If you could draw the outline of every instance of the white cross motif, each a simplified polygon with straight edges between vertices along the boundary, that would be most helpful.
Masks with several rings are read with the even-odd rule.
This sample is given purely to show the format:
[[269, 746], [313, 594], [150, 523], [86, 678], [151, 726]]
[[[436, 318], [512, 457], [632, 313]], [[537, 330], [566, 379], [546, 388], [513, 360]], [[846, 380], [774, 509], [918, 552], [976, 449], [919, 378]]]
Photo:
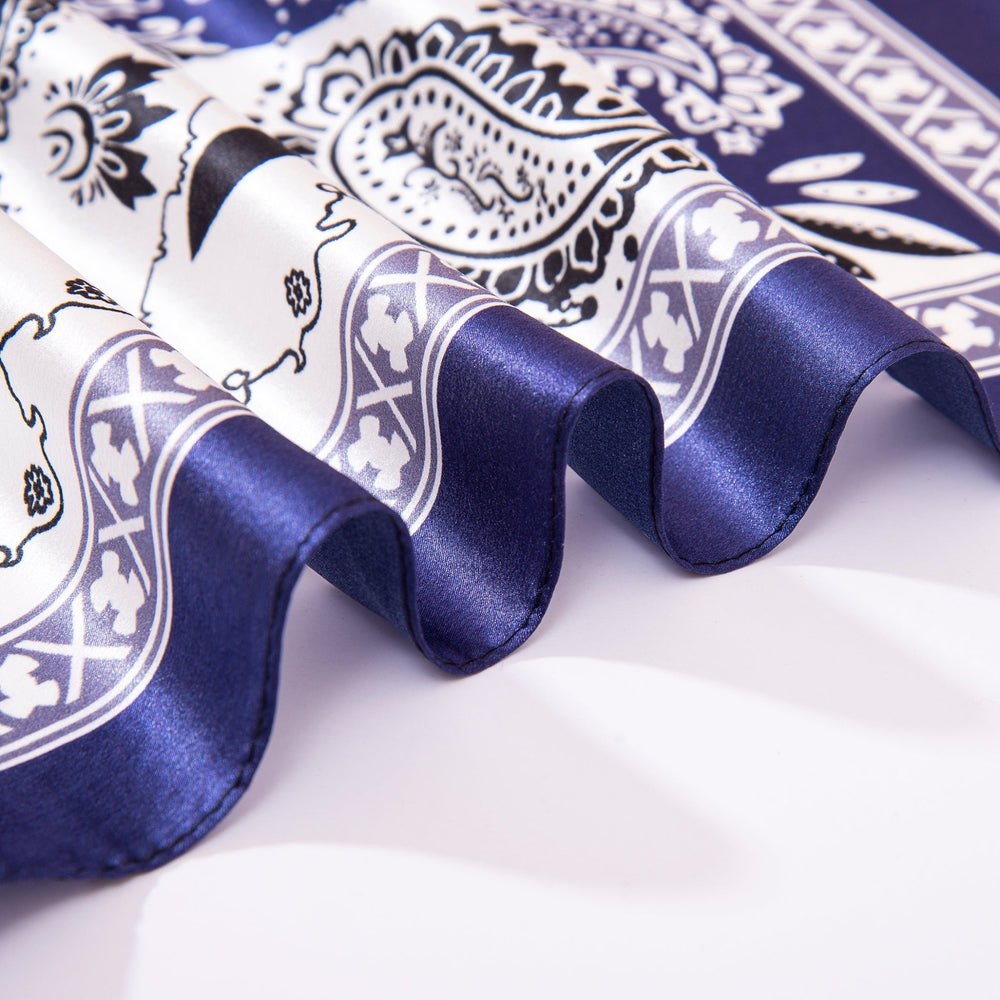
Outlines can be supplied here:
[[149, 357], [154, 366], [161, 368], [166, 367], [171, 367], [178, 373], [174, 379], [174, 383], [183, 388], [198, 392], [203, 391], [211, 387], [213, 383], [211, 379], [184, 356], [176, 351], [169, 349], [155, 349], [150, 351]]
[[405, 288], [413, 291], [415, 325], [406, 313], [401, 312], [394, 321], [386, 313], [389, 295], [371, 295], [368, 314], [354, 343], [359, 358], [375, 384], [376, 389], [357, 395], [356, 408], [361, 410], [381, 404], [387, 405], [405, 441], [394, 432], [390, 438], [381, 438], [378, 417], [364, 417], [361, 422], [361, 438], [350, 447], [349, 460], [358, 471], [370, 464], [380, 472], [375, 484], [378, 488], [397, 489], [400, 483], [400, 471], [417, 449], [417, 437], [395, 401], [413, 394], [414, 386], [411, 379], [387, 385], [378, 372], [369, 353], [376, 354], [382, 349], [388, 350], [390, 366], [394, 371], [405, 372], [408, 366], [405, 350], [413, 338], [415, 329], [426, 330], [430, 316], [429, 292], [433, 289], [450, 288], [466, 290], [479, 288], [457, 274], [444, 276], [431, 273], [432, 255], [424, 250], [417, 253], [417, 265], [414, 270], [377, 276], [371, 280], [371, 290]]
[[94, 468], [89, 471], [91, 481], [112, 518], [112, 523], [99, 528], [97, 536], [98, 544], [102, 545], [119, 538], [123, 539], [131, 552], [144, 592], [148, 594], [151, 586], [149, 575], [132, 536], [146, 531], [146, 521], [143, 515], [123, 519], [104, 490]]
[[410, 454], [400, 436], [394, 430], [390, 438], [382, 437], [380, 423], [376, 416], [368, 415], [361, 418], [359, 425], [360, 438], [350, 446], [347, 453], [348, 460], [355, 471], [361, 471], [370, 464], [378, 473], [374, 484], [376, 488], [388, 490], [398, 489], [401, 481], [401, 471], [410, 459]]
[[760, 233], [760, 223], [742, 219], [744, 207], [731, 198], [722, 197], [710, 207], [697, 209], [692, 216], [692, 230], [697, 235], [710, 235], [714, 237], [708, 251], [713, 259], [722, 262], [730, 260], [738, 245], [755, 240]]
[[378, 389], [359, 395], [357, 402], [358, 410], [384, 402], [388, 406], [407, 439], [411, 449], [417, 449], [416, 435], [409, 426], [395, 402], [397, 398], [410, 395], [413, 391], [412, 382], [408, 380], [404, 382], [389, 386], [384, 383], [364, 349], [363, 341], [359, 337], [354, 340], [358, 355]]
[[857, 49], [867, 40], [867, 36], [846, 18], [827, 21], [821, 25], [801, 25], [790, 34], [793, 39], [814, 55], [829, 53], [844, 49]]
[[919, 140], [931, 149], [938, 157], [959, 156], [970, 151], [989, 151], [997, 144], [998, 133], [984, 127], [980, 121], [975, 119], [958, 121], [953, 121], [946, 127], [935, 125], [929, 125], [918, 134]]
[[988, 189], [1000, 176], [1000, 115], [995, 102], [977, 98], [953, 67], [941, 60], [931, 58], [904, 30], [890, 22], [868, 18], [857, 0], [745, 0], [731, 6], [736, 16], [746, 20], [753, 31], [781, 51], [811, 78], [880, 133], [902, 154], [993, 227], [1000, 226], [1000, 215]]
[[0, 712], [12, 718], [27, 719], [38, 706], [54, 706], [58, 702], [60, 691], [58, 683], [51, 679], [39, 682], [33, 675], [39, 666], [38, 662], [30, 657], [17, 654], [9, 654], [0, 666], [0, 691], [5, 697], [0, 703]]
[[960, 301], [951, 301], [944, 308], [932, 307], [924, 310], [922, 319], [925, 325], [941, 331], [941, 337], [953, 349], [963, 353], [974, 347], [989, 347], [994, 343], [995, 335], [991, 326], [977, 323], [981, 316], [979, 310]]
[[113, 551], [104, 551], [101, 558], [102, 574], [90, 586], [90, 597], [94, 610], [100, 613], [110, 606], [116, 612], [112, 627], [115, 632], [123, 636], [135, 634], [137, 610], [146, 602], [143, 588], [134, 573], [130, 570], [127, 577], [120, 571], [120, 562], [118, 554]]
[[391, 367], [394, 371], [405, 372], [408, 366], [406, 354], [406, 348], [412, 343], [414, 336], [414, 327], [405, 311], [401, 311], [395, 319], [388, 314], [388, 307], [391, 301], [389, 295], [375, 295], [368, 298], [368, 316], [361, 328], [361, 336], [371, 351], [375, 354], [384, 349], [388, 354]]
[[83, 594], [77, 594], [73, 601], [71, 610], [72, 638], [69, 643], [61, 643], [32, 640], [24, 640], [16, 644], [18, 648], [28, 652], [67, 657], [70, 661], [65, 703], [71, 703], [79, 699], [82, 693], [84, 670], [87, 660], [110, 661], [120, 661], [125, 659], [131, 650], [129, 645], [104, 646], [87, 646], [85, 635], [86, 623], [83, 601]]
[[136, 506], [139, 500], [134, 482], [141, 468], [132, 443], [127, 440], [117, 449], [112, 445], [111, 437], [113, 428], [108, 422], [98, 421], [91, 426], [91, 436], [94, 446], [94, 450], [91, 455], [91, 465], [105, 485], [110, 486], [112, 482], [118, 482], [121, 500], [130, 506]]
[[650, 299], [650, 311], [641, 323], [642, 333], [648, 347], [660, 346], [665, 349], [662, 365], [665, 370], [673, 374], [681, 374], [684, 369], [685, 354], [693, 345], [694, 339], [688, 319], [683, 312], [676, 318], [670, 313], [670, 298], [668, 294], [658, 291], [653, 293]]
[[905, 97], [923, 99], [930, 93], [933, 85], [912, 66], [893, 66], [884, 73], [864, 73], [859, 75], [855, 83], [855, 88], [874, 102], [894, 102]]
[[93, 400], [88, 407], [88, 415], [95, 415], [122, 409], [126, 409], [130, 411], [141, 458], [144, 463], [149, 458], [150, 446], [146, 421], [145, 406], [153, 404], [183, 405], [193, 401], [195, 397], [185, 393], [166, 391], [144, 391], [142, 381], [140, 352], [133, 348], [127, 355], [126, 364], [128, 387], [125, 392]]
[[431, 254], [422, 251], [418, 255], [418, 264], [415, 272], [385, 275], [374, 278], [369, 286], [373, 289], [392, 288], [403, 286], [412, 287], [415, 299], [415, 314], [417, 329], [424, 329], [427, 323], [429, 312], [427, 293], [432, 288], [454, 288], [481, 291], [475, 284], [457, 275], [448, 277], [430, 274]]
[[724, 270], [716, 268], [698, 268], [689, 266], [686, 239], [683, 223], [677, 223], [675, 236], [678, 266], [674, 268], [665, 268], [655, 269], [650, 272], [649, 279], [650, 286], [679, 285], [683, 294], [694, 339], [698, 340], [701, 336], [701, 323], [695, 300], [694, 285], [699, 284], [717, 285], [723, 276]]

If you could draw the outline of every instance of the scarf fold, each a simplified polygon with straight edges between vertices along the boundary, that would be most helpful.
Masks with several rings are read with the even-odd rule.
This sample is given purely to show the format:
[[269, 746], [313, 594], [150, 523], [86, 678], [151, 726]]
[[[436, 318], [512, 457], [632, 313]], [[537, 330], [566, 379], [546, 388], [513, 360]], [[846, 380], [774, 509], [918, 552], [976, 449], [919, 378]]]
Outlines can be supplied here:
[[[867, 71], [871, 115], [927, 95], [915, 66], [967, 78], [913, 45], [906, 31], [857, 1], [853, 37], [827, 0], [798, 17], [780, 0], [727, 0], [723, 4], [455, 3], [443, 14], [372, 0], [343, 5], [156, 2], [153, 14], [106, 1], [9, 0], [3, 7], [4, 90], [0, 91], [0, 264], [6, 281], [0, 359], [6, 387], [0, 578], [0, 879], [113, 875], [159, 865], [191, 845], [228, 811], [252, 777], [271, 727], [283, 617], [296, 576], [306, 564], [407, 633], [426, 656], [451, 673], [474, 673], [515, 650], [541, 621], [560, 570], [567, 463], [676, 562], [697, 574], [729, 571], [761, 557], [790, 533], [815, 496], [855, 400], [885, 369], [983, 442], [998, 448], [993, 396], [995, 229], [967, 175], [988, 141], [969, 123], [950, 133], [929, 108], [903, 148], [872, 128], [863, 151], [837, 146], [858, 139], [857, 109], [839, 92], [864, 76], [827, 85], [838, 46], [857, 49], [878, 27], [903, 55]], [[971, 193], [949, 200], [913, 174], [935, 150]], [[809, 118], [842, 98], [843, 137]], [[988, 120], [997, 102], [969, 81], [969, 99]]]

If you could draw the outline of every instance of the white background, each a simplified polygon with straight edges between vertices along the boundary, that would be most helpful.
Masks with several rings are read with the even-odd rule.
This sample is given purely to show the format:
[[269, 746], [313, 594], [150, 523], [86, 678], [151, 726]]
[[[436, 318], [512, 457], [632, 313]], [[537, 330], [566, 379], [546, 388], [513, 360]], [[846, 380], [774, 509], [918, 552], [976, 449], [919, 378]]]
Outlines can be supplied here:
[[151, 874], [109, 884], [0, 886], [0, 993], [6, 1000], [314, 996], [346, 998], [826, 998], [996, 998], [1000, 992], [1000, 696], [1000, 460], [883, 376], [861, 399], [818, 500], [789, 540], [764, 560], [727, 576], [697, 579], [680, 571], [577, 480], [570, 481], [567, 553], [552, 607], [535, 636], [511, 658], [471, 680], [437, 674], [395, 631], [309, 574], [300, 584], [288, 621], [279, 709], [272, 743], [249, 793], [220, 827], [185, 857]]

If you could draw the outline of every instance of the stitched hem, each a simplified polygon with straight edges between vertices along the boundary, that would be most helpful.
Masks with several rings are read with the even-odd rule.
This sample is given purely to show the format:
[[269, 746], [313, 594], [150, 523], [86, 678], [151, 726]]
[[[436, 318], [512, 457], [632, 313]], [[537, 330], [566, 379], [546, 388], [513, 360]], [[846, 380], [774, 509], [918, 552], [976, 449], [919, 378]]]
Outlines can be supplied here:
[[[474, 657], [464, 660], [446, 660], [436, 656], [433, 661], [444, 667], [464, 668], [479, 664], [485, 667], [489, 665], [490, 658], [516, 640], [521, 633], [527, 631], [526, 639], [538, 625], [533, 621], [546, 604], [546, 592], [551, 590], [555, 582], [552, 578], [556, 558], [557, 534], [553, 526], [549, 533], [545, 563], [540, 582], [533, 602], [521, 621], [503, 640]], [[559, 502], [557, 498], [560, 475], [564, 475], [568, 463], [559, 461], [559, 452], [570, 416], [577, 398], [595, 383], [619, 369], [609, 366], [580, 385], [563, 407], [558, 420], [556, 439], [552, 454], [550, 489], [550, 524], [554, 525], [559, 515]]]
[[[356, 507], [372, 504], [367, 498], [358, 498], [330, 509], [311, 527], [281, 571], [276, 584], [269, 625], [262, 695], [251, 739], [235, 778], [213, 805], [190, 826], [167, 843], [147, 854], [100, 866], [80, 867], [58, 878], [65, 879], [107, 875], [124, 875], [152, 868], [171, 859], [186, 841], [199, 839], [213, 828], [248, 786], [262, 755], [270, 730], [269, 720], [271, 716], [280, 657], [280, 638], [284, 616], [279, 617], [279, 608], [287, 599], [289, 591], [304, 563], [301, 555], [330, 530], [323, 525], [335, 516]], [[33, 876], [30, 870], [12, 871], [13, 878]], [[399, 529], [393, 519], [398, 538]]]
[[[818, 452], [816, 460], [798, 495], [772, 531], [758, 542], [733, 555], [716, 560], [691, 560], [678, 554], [678, 561], [689, 567], [723, 567], [731, 563], [742, 562], [758, 552], [762, 555], [780, 541], [790, 521], [797, 520], [807, 509], [823, 477], [828, 459], [827, 450], [836, 435], [842, 414], [853, 406], [858, 394], [854, 391], [887, 367], [883, 363], [889, 356], [913, 345], [924, 344], [933, 348], [944, 345], [925, 338], [917, 338], [897, 345], [878, 356], [849, 384], [835, 410]], [[970, 385], [975, 386], [970, 373], [965, 369]]]

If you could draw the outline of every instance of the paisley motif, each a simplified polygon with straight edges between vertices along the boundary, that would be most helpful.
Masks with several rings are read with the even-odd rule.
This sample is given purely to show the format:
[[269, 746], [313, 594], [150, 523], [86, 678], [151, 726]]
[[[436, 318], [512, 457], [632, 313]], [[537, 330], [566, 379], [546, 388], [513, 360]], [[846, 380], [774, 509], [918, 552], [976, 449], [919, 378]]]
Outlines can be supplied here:
[[613, 0], [510, 0], [513, 7], [574, 47], [604, 71], [608, 79], [639, 101], [656, 118], [668, 117], [685, 136], [713, 138], [720, 154], [753, 156], [770, 135], [784, 128], [783, 108], [801, 98], [803, 88], [774, 72], [771, 56], [731, 37], [724, 26], [730, 17], [723, 6], [709, 4], [703, 14], [682, 0]]
[[580, 289], [602, 277], [611, 241], [632, 219], [636, 195], [654, 175], [705, 165], [689, 147], [673, 139], [626, 99], [607, 89], [595, 100], [587, 91], [563, 80], [562, 48], [541, 49], [504, 40], [501, 23], [469, 30], [453, 21], [439, 19], [418, 33], [395, 33], [378, 48], [365, 43], [334, 48], [322, 62], [309, 66], [285, 116], [296, 128], [288, 142], [309, 152], [350, 191], [508, 302], [541, 301], [558, 326], [588, 318], [597, 308], [593, 297]]

